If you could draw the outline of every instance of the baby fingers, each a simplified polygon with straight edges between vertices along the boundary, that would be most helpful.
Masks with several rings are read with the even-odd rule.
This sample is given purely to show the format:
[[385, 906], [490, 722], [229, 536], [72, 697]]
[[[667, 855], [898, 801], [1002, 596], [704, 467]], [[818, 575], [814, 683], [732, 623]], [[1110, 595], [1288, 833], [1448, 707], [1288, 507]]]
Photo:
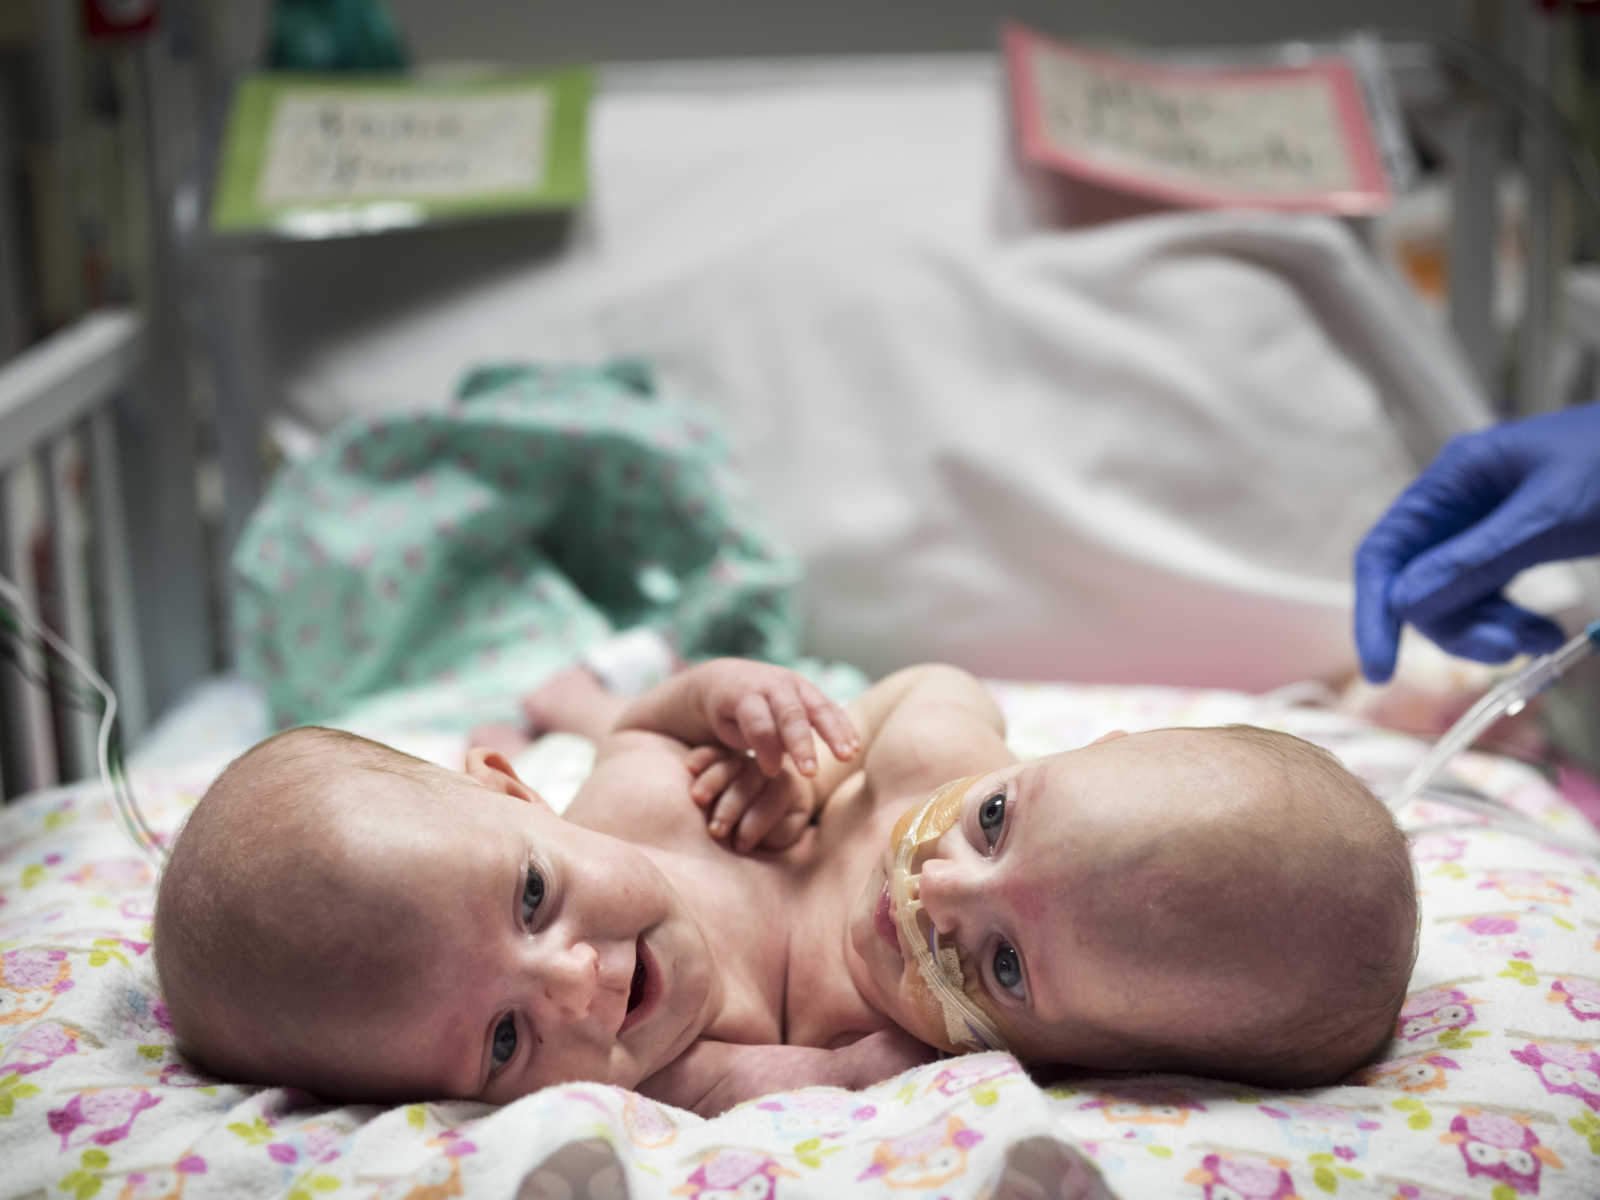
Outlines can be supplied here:
[[770, 777], [777, 774], [781, 768], [786, 745], [782, 731], [784, 704], [781, 698], [773, 697], [782, 685], [775, 686], [744, 696], [736, 706], [734, 714], [742, 744], [752, 752], [763, 773]]
[[724, 748], [714, 745], [700, 745], [689, 750], [685, 757], [685, 766], [692, 775], [698, 775], [714, 762], [727, 756], [727, 752]]
[[708, 832], [715, 839], [721, 840], [738, 827], [749, 810], [753, 801], [767, 781], [755, 762], [743, 757], [726, 760], [733, 768], [732, 778], [719, 790], [710, 804], [707, 815]]
[[847, 761], [859, 750], [859, 738], [846, 710], [829, 699], [808, 680], [801, 678], [797, 680], [797, 689], [805, 705], [811, 726], [820, 734], [838, 760]]
[[747, 852], [759, 847], [771, 850], [781, 850], [791, 845], [798, 839], [808, 823], [811, 815], [805, 790], [795, 784], [793, 776], [787, 773], [771, 780], [762, 780], [735, 828], [731, 844], [736, 851]]
[[741, 726], [762, 769], [768, 776], [777, 776], [786, 752], [801, 773], [807, 776], [815, 775], [820, 768], [813, 733], [819, 733], [841, 761], [852, 756], [856, 748], [855, 732], [847, 714], [802, 677], [791, 675], [771, 685], [758, 697], [745, 697], [758, 702], [740, 710]]
[[713, 747], [701, 747], [692, 751], [686, 763], [694, 777], [690, 785], [690, 797], [698, 807], [705, 808], [728, 787], [750, 761], [743, 755], [732, 755]]

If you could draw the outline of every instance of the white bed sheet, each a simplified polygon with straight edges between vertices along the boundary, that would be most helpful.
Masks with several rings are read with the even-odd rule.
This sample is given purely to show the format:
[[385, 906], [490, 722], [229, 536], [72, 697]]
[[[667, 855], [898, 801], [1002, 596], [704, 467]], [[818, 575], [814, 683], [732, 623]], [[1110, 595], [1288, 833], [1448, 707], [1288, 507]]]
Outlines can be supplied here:
[[209, 677], [192, 686], [149, 728], [127, 754], [129, 765], [137, 769], [179, 767], [217, 758], [222, 764], [274, 731], [265, 691], [260, 686], [232, 674]]

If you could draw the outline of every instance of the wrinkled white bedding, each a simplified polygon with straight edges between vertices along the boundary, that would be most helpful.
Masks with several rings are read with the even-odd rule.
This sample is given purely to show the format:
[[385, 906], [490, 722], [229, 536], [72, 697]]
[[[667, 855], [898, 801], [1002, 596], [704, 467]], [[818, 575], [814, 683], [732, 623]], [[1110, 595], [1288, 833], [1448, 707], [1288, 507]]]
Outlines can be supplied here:
[[646, 358], [665, 387], [713, 411], [751, 480], [749, 503], [803, 559], [810, 651], [880, 672], [915, 660], [950, 660], [987, 675], [1264, 686], [1350, 672], [1348, 557], [1365, 526], [1443, 438], [1488, 416], [1446, 345], [1339, 225], [1309, 218], [1183, 213], [1067, 235], [1037, 219], [1036, 186], [1014, 167], [997, 69], [988, 58], [904, 63], [681, 66], [603, 73], [592, 122], [592, 197], [564, 240], [537, 252], [542, 231], [520, 224], [316, 248], [315, 253], [263, 260], [264, 383], [306, 430], [319, 431], [352, 414], [443, 405], [466, 367], [492, 360]]

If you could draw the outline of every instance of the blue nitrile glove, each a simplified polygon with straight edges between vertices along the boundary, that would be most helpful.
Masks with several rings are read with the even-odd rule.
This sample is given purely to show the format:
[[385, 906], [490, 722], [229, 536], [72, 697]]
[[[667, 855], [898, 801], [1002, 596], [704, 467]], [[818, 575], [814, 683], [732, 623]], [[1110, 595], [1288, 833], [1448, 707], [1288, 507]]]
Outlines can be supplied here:
[[1500, 589], [1522, 569], [1544, 562], [1600, 554], [1600, 402], [1463, 435], [1452, 440], [1372, 528], [1355, 555], [1356, 641], [1363, 672], [1372, 682], [1385, 682], [1393, 673], [1401, 624], [1408, 621], [1448, 652], [1477, 661], [1501, 662], [1520, 652], [1543, 654], [1562, 644], [1563, 633], [1555, 624], [1504, 599]]

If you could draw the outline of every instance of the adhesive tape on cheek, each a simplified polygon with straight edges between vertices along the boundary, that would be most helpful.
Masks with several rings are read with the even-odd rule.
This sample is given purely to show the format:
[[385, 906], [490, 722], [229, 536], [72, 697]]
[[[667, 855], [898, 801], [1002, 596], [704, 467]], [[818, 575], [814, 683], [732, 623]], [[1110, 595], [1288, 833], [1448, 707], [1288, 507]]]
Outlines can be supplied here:
[[893, 913], [903, 951], [910, 954], [930, 1000], [938, 1009], [949, 1045], [977, 1049], [1005, 1049], [1004, 1041], [991, 1020], [966, 996], [964, 976], [955, 947], [938, 945], [937, 933], [930, 919], [926, 935], [917, 916], [922, 910], [919, 895], [920, 866], [918, 853], [937, 842], [956, 822], [963, 797], [979, 777], [974, 776], [947, 783], [919, 808], [908, 810], [894, 825], [890, 836], [896, 847], [895, 865], [890, 880]]
[[912, 852], [939, 838], [954, 825], [959, 815], [960, 803], [967, 790], [978, 776], [957, 779], [941, 787], [919, 807], [909, 809], [903, 813], [891, 830], [890, 839], [898, 850], [905, 849], [909, 837]]

